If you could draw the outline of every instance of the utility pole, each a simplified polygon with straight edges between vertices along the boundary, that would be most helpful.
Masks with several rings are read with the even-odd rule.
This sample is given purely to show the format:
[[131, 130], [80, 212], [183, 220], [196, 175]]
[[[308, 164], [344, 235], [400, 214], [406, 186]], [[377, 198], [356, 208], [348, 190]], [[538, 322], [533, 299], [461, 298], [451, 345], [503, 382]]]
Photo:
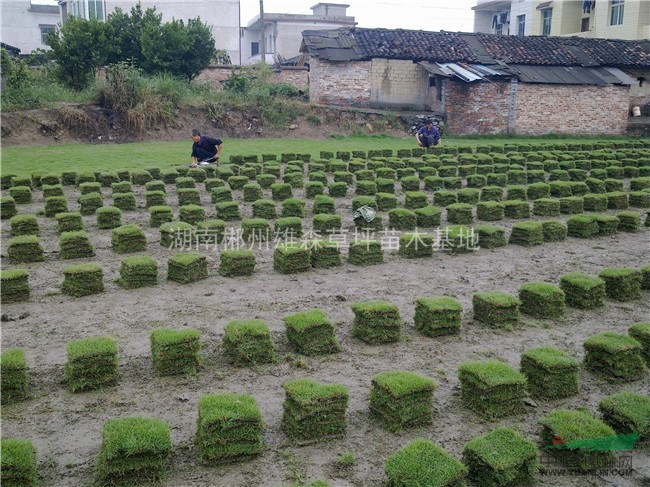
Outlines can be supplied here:
[[266, 63], [266, 51], [265, 32], [264, 13], [264, 9], [263, 0], [260, 0], [260, 11], [261, 33], [260, 37], [261, 63]]

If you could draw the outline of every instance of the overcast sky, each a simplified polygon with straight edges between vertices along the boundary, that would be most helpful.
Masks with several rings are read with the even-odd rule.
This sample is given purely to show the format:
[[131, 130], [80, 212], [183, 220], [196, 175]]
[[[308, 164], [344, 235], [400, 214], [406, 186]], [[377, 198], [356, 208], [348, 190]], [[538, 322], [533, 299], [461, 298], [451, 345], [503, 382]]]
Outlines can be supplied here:
[[[477, 0], [340, 0], [340, 3], [350, 4], [347, 14], [354, 17], [360, 27], [372, 27], [418, 29], [434, 31], [444, 30], [453, 31], [466, 31], [471, 32], [473, 27], [473, 13], [471, 7], [477, 4]], [[266, 12], [275, 13], [312, 14], [310, 8], [320, 0], [264, 0], [264, 8]], [[242, 26], [246, 26], [251, 19], [259, 13], [259, 0], [240, 0]], [[56, 0], [33, 0], [34, 3], [57, 4]]]

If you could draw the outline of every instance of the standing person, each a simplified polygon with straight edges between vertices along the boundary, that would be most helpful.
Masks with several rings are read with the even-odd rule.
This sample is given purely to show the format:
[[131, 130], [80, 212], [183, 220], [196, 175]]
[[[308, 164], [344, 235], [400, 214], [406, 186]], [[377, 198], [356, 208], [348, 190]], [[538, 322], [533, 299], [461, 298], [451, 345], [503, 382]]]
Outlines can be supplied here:
[[191, 157], [192, 161], [189, 167], [195, 167], [200, 163], [205, 163], [218, 162], [222, 149], [223, 143], [221, 139], [202, 135], [198, 129], [193, 129], [191, 135], [193, 142]]
[[433, 121], [428, 120], [425, 125], [420, 128], [417, 132], [415, 136], [417, 142], [420, 147], [425, 147], [425, 148], [437, 145], [441, 145], [441, 135], [439, 129], [433, 125]]

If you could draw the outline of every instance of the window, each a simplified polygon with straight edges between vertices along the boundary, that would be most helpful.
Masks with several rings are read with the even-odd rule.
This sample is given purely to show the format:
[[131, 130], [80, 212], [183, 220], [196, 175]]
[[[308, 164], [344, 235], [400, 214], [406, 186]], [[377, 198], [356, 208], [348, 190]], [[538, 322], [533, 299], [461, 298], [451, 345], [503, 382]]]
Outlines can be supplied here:
[[260, 49], [259, 42], [251, 42], [251, 56], [254, 56], [259, 54], [260, 53]]
[[624, 9], [624, 0], [611, 0], [611, 12], [610, 25], [612, 26], [619, 25], [623, 25]]
[[495, 29], [494, 33], [498, 35], [502, 35], [503, 33], [503, 24], [497, 24], [495, 28]]
[[41, 44], [46, 44], [47, 35], [51, 32], [55, 31], [56, 26], [54, 25], [40, 25], [41, 39]]
[[102, 21], [104, 20], [104, 9], [103, 0], [88, 0], [88, 19], [94, 19]]
[[550, 35], [551, 31], [552, 13], [552, 9], [546, 9], [542, 11], [542, 36], [546, 36]]
[[587, 18], [583, 18], [581, 22], [581, 32], [585, 32], [589, 31], [590, 23], [590, 19], [588, 16]]
[[517, 35], [521, 37], [525, 36], [525, 15], [521, 15], [517, 16]]

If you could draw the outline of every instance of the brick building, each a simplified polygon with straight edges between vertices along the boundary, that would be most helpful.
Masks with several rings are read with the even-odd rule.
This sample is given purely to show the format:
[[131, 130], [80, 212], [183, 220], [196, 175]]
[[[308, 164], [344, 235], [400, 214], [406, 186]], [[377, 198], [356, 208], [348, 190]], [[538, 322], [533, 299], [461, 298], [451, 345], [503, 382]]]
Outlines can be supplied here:
[[650, 103], [650, 42], [553, 37], [521, 37], [477, 34], [353, 28], [336, 30], [303, 32], [302, 50], [310, 55], [310, 98], [314, 103], [360, 107], [429, 110], [445, 115], [448, 128], [454, 134], [523, 134], [536, 135], [550, 133], [579, 134], [621, 134], [625, 132], [631, 104], [642, 105]]

